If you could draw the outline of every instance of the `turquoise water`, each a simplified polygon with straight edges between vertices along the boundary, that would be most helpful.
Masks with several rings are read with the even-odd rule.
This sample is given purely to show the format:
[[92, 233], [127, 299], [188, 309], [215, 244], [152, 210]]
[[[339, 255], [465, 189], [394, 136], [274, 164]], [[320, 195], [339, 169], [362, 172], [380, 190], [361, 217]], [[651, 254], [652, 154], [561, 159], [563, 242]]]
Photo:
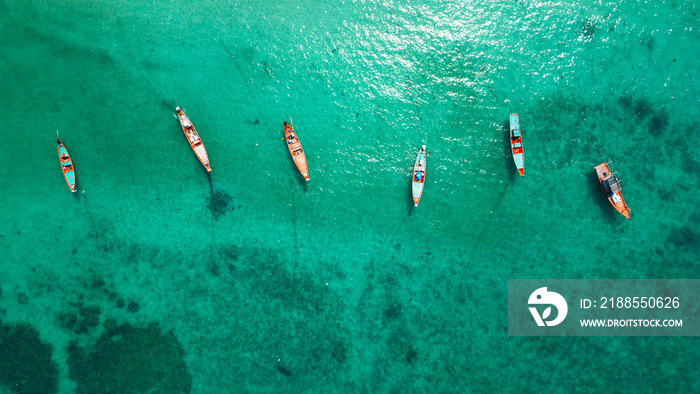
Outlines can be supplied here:
[[[698, 278], [700, 192], [698, 51], [700, 44], [698, 8], [694, 1], [572, 3], [488, 0], [483, 2], [309, 2], [198, 2], [0, 1], [0, 75], [4, 126], [0, 186], [0, 392], [194, 392], [423, 392], [580, 390], [699, 391], [697, 338], [520, 338], [507, 336], [507, 278]], [[617, 166], [633, 220], [624, 220], [604, 198], [592, 167], [611, 158]], [[188, 145], [173, 113], [176, 103], [184, 108], [204, 140], [213, 170], [210, 179]], [[306, 152], [312, 182], [305, 183], [292, 163], [283, 139], [282, 121], [291, 117]], [[507, 120], [512, 111], [521, 116], [526, 176], [518, 177], [508, 150]], [[418, 208], [411, 207], [410, 175], [415, 154], [423, 143], [429, 152], [424, 193]], [[54, 140], [57, 129], [73, 158], [79, 192], [71, 195], [61, 175]]]

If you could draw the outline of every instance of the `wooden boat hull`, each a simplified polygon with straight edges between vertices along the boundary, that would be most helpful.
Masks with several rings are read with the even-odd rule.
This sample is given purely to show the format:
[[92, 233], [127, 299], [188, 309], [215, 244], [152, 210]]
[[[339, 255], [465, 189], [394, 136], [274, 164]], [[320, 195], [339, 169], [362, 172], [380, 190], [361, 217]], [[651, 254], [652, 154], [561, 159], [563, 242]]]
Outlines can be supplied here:
[[628, 219], [630, 219], [630, 213], [631, 209], [629, 209], [621, 193], [618, 181], [615, 175], [611, 171], [607, 163], [603, 163], [595, 167], [595, 168], [599, 181], [609, 201], [618, 212]]
[[211, 173], [211, 169], [207, 153], [203, 143], [197, 131], [183, 110], [178, 106], [176, 109], [181, 126], [186, 138], [192, 149], [204, 167]]
[[59, 159], [64, 177], [68, 186], [72, 192], [76, 192], [75, 182], [76, 184], [75, 171], [70, 156], [63, 142], [57, 138], [56, 140], [59, 147], [57, 147]]
[[515, 113], [516, 114], [510, 114], [510, 141], [512, 154], [515, 165], [519, 172], [521, 176], [524, 176], [524, 161], [522, 141], [520, 127], [519, 114]]
[[426, 159], [425, 150], [426, 146], [424, 144], [420, 149], [417, 155], [414, 163], [414, 167], [412, 175], [412, 194], [415, 206], [416, 208], [422, 195], [425, 178], [426, 168]]
[[284, 126], [285, 140], [293, 160], [296, 166], [306, 181], [310, 181], [307, 162], [303, 148], [295, 132], [288, 122], [284, 121]]

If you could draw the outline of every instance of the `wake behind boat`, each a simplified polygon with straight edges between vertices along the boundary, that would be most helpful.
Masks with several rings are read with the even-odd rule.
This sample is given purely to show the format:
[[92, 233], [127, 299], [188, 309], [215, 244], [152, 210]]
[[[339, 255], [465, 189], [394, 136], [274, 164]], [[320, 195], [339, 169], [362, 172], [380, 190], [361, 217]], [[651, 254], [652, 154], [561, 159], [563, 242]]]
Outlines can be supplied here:
[[197, 131], [187, 116], [181, 108], [178, 106], [174, 109], [177, 111], [179, 120], [184, 133], [192, 149], [209, 173], [211, 170], [207, 153], [202, 141]]
[[619, 212], [628, 219], [630, 219], [630, 211], [623, 198], [621, 192], [621, 186], [616, 171], [612, 168], [612, 161], [601, 164], [595, 167], [596, 173], [609, 201], [615, 208]]
[[521, 176], [524, 176], [524, 162], [523, 151], [520, 128], [519, 114], [515, 113], [516, 114], [510, 114], [510, 141], [513, 158], [516, 166]]
[[412, 180], [412, 193], [415, 207], [417, 207], [422, 194], [424, 184], [426, 168], [426, 161], [425, 150], [426, 146], [424, 144], [420, 149], [415, 160], [413, 173]]
[[294, 130], [288, 122], [284, 121], [284, 127], [285, 139], [287, 143], [288, 148], [293, 159], [298, 169], [307, 182], [310, 180], [307, 163], [304, 151], [300, 142]]
[[62, 140], [56, 138], [58, 154], [65, 180], [68, 186], [72, 192], [76, 192], [75, 183], [76, 181], [74, 168], [69, 154]]

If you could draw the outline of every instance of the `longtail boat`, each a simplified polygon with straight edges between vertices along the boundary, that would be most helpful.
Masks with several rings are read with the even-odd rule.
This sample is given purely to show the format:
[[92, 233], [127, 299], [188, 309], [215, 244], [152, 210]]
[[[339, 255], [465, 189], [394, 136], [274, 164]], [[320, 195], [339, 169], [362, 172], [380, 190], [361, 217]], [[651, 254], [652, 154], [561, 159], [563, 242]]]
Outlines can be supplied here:
[[57, 136], [56, 141], [58, 145], [57, 149], [60, 162], [64, 177], [68, 186], [72, 192], [76, 192], [75, 183], [76, 182], [75, 173], [72, 161], [68, 152], [62, 140], [61, 141]]
[[515, 113], [516, 114], [510, 114], [510, 141], [513, 158], [516, 166], [521, 176], [524, 176], [524, 165], [523, 148], [522, 144], [520, 127], [519, 114]]
[[177, 115], [184, 133], [192, 149], [209, 173], [211, 170], [207, 153], [203, 143], [198, 133], [188, 117], [178, 105], [175, 109], [177, 111], [178, 115]]
[[425, 144], [420, 149], [417, 155], [415, 160], [412, 178], [412, 193], [414, 202], [416, 207], [417, 207], [422, 194], [425, 179], [426, 165]]
[[623, 198], [621, 192], [621, 186], [615, 170], [612, 166], [612, 161], [601, 164], [595, 167], [596, 173], [609, 201], [615, 208], [619, 212], [628, 219], [630, 219], [630, 211]]
[[310, 180], [308, 172], [308, 168], [306, 159], [304, 151], [300, 142], [294, 130], [288, 122], [284, 121], [284, 128], [285, 138], [288, 148], [293, 159], [297, 167], [302, 175], [306, 181]]

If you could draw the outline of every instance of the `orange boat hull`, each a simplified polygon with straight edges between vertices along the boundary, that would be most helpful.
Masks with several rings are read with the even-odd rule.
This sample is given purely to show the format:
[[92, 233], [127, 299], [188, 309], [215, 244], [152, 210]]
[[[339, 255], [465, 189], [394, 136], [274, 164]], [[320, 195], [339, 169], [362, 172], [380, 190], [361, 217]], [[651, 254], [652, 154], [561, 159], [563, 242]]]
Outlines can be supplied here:
[[206, 168], [208, 172], [211, 172], [211, 168], [209, 164], [208, 156], [202, 140], [192, 123], [182, 109], [178, 106], [176, 109], [181, 126], [186, 138], [192, 149], [202, 164]]
[[307, 162], [303, 148], [296, 134], [290, 125], [285, 120], [284, 125], [285, 140], [293, 160], [294, 160], [296, 166], [306, 181], [310, 181]]
[[58, 147], [57, 147], [59, 159], [64, 177], [68, 186], [72, 192], [76, 192], [75, 179], [75, 171], [69, 154], [63, 142], [57, 138]]
[[611, 173], [608, 163], [603, 163], [595, 167], [595, 168], [599, 181], [606, 194], [609, 201], [618, 212], [628, 219], [630, 219], [630, 213], [631, 209], [627, 206], [618, 184], [618, 190], [612, 190], [610, 186], [611, 179], [617, 184], [617, 179], [614, 174]]
[[517, 169], [520, 175], [524, 177], [524, 158], [519, 118], [519, 114], [515, 113], [510, 115], [510, 140], [512, 155]]
[[414, 202], [415, 207], [417, 207], [423, 192], [426, 170], [426, 162], [425, 151], [426, 147], [424, 144], [419, 150], [414, 163], [414, 169], [412, 175], [412, 194]]

